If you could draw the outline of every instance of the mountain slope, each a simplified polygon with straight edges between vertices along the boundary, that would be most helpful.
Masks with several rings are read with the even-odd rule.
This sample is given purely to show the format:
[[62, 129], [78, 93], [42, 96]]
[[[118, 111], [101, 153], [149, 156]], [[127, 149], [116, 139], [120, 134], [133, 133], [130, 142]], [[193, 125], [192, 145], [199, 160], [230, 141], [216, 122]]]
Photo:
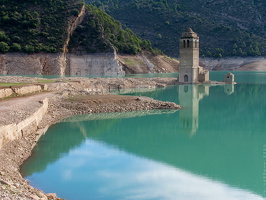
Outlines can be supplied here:
[[70, 52], [98, 53], [99, 52], [109, 52], [115, 49], [119, 53], [132, 54], [136, 54], [141, 52], [145, 50], [153, 52], [153, 54], [157, 54], [161, 53], [158, 49], [154, 49], [151, 44], [151, 42], [147, 40], [143, 40], [129, 29], [123, 29], [121, 23], [110, 16], [98, 8], [91, 5], [87, 5], [86, 8], [86, 13], [82, 22], [76, 29], [71, 38], [69, 46]]
[[69, 32], [68, 27], [70, 27], [71, 23], [79, 14], [84, 4], [83, 1], [75, 0], [67, 0], [63, 1], [59, 0], [26, 0], [22, 1], [16, 0], [9, 1], [5, 0], [1, 0], [0, 23], [0, 53], [13, 52], [20, 52], [35, 53], [43, 51], [44, 52], [51, 52], [51, 53], [64, 51], [64, 47], [66, 43]]
[[85, 53], [90, 53], [109, 52], [115, 49], [120, 53], [133, 54], [139, 53], [143, 50], [147, 50], [157, 54], [161, 53], [158, 49], [154, 49], [149, 41], [143, 40], [129, 29], [123, 29], [121, 23], [116, 20], [101, 10], [91, 5], [85, 6], [84, 1], [80, 0], [26, 0], [22, 1], [18, 0], [0, 0], [0, 53], [15, 52], [22, 52], [31, 53], [46, 52], [50, 53], [65, 52], [63, 53], [81, 51]]
[[151, 40], [156, 47], [159, 48], [169, 55], [178, 56], [178, 44], [181, 33], [190, 27], [199, 34], [201, 42], [201, 56], [208, 56], [219, 57], [228, 56], [255, 56], [266, 55], [265, 23], [265, 15], [266, 3], [262, 0], [250, 0], [246, 1], [242, 0], [234, 1], [224, 0], [226, 1], [218, 0], [193, 0], [189, 1], [183, 0], [96, 0], [86, 0], [86, 2], [92, 3], [101, 8], [138, 34], [143, 38]]

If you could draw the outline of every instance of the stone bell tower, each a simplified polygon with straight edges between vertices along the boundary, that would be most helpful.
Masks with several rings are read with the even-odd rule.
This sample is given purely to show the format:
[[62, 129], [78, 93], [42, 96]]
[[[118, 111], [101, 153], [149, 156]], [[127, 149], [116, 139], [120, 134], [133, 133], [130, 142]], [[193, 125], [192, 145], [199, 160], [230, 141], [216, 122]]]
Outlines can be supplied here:
[[199, 38], [197, 34], [190, 28], [186, 31], [187, 32], [182, 33], [182, 36], [180, 40], [180, 56], [179, 77], [179, 82], [184, 83], [195, 83], [199, 82], [199, 75], [200, 71], [199, 64]]

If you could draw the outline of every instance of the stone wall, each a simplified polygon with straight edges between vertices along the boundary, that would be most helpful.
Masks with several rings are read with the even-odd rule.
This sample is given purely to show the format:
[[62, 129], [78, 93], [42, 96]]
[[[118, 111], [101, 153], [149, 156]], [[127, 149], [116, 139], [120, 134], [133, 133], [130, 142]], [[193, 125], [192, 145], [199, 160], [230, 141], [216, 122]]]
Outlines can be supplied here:
[[0, 126], [0, 148], [2, 148], [2, 146], [8, 142], [19, 138], [27, 135], [36, 131], [40, 122], [47, 111], [48, 107], [48, 100], [46, 97], [46, 99], [42, 101], [42, 104], [39, 109], [30, 116], [18, 123], [15, 123], [3, 126]]
[[31, 85], [20, 87], [1, 88], [0, 91], [0, 99], [3, 98], [5, 98], [14, 95], [25, 95], [31, 93], [40, 92], [44, 90], [47, 90], [47, 86], [46, 84], [44, 85]]
[[9, 97], [10, 96], [14, 94], [13, 90], [10, 88], [2, 88], [4, 89], [0, 89], [0, 99], [3, 98]]

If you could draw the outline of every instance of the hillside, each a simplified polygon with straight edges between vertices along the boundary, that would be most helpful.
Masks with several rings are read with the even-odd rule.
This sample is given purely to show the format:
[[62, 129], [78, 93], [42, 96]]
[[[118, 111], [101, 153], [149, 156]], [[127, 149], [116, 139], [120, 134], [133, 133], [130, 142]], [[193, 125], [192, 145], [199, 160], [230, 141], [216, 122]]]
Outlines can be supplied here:
[[154, 46], [162, 50], [167, 54], [173, 56], [177, 56], [179, 39], [183, 31], [190, 27], [200, 36], [201, 44], [201, 56], [221, 57], [230, 56], [266, 56], [266, 41], [265, 36], [266, 2], [263, 0], [241, 0], [235, 1], [223, 0], [193, 0], [189, 1], [183, 0], [86, 0], [87, 3], [92, 3], [101, 8], [121, 22], [125, 26], [130, 28], [141, 37], [151, 40]]
[[[130, 28], [123, 28], [121, 23], [100, 9], [92, 5], [86, 5], [83, 0], [14, 0], [10, 1], [6, 0], [0, 0], [0, 75], [34, 74], [51, 75], [88, 76], [98, 75], [103, 76], [111, 76], [124, 75], [125, 73], [137, 73], [176, 72], [178, 64], [177, 60], [161, 55], [161, 51], [153, 47], [150, 41], [141, 39], [141, 37], [136, 35]], [[139, 65], [135, 68], [127, 63], [134, 63], [136, 59]], [[125, 56], [127, 61], [123, 63], [122, 59], [118, 58]]]
[[121, 23], [110, 16], [100, 9], [89, 4], [86, 8], [86, 13], [83, 20], [74, 32], [72, 36], [69, 44], [69, 48], [70, 52], [87, 53], [112, 52], [114, 48], [118, 53], [131, 54], [136, 54], [140, 53], [144, 50], [149, 51], [156, 55], [162, 53], [157, 49], [153, 48], [150, 41], [146, 40], [143, 40], [129, 29], [123, 29]]
[[5, 0], [0, 0], [1, 4], [0, 17], [0, 53], [15, 52], [37, 53], [42, 52], [54, 53], [61, 52], [72, 52], [81, 51], [87, 53], [96, 53], [113, 51], [114, 47], [119, 53], [134, 54], [140, 53], [143, 50], [147, 50], [157, 54], [161, 52], [159, 50], [152, 48], [151, 44], [148, 40], [143, 40], [129, 29], [123, 29], [121, 23], [111, 17], [101, 10], [91, 5], [86, 6], [82, 0], [26, 0], [22, 1], [16, 0], [9, 1]]
[[63, 52], [67, 41], [69, 24], [80, 12], [84, 4], [83, 1], [75, 0], [67, 0], [63, 1], [59, 0], [26, 0], [22, 1], [18, 0], [1, 0], [0, 21], [0, 53], [13, 52], [25, 52], [29, 53], [48, 52], [54, 53], [57, 52]]

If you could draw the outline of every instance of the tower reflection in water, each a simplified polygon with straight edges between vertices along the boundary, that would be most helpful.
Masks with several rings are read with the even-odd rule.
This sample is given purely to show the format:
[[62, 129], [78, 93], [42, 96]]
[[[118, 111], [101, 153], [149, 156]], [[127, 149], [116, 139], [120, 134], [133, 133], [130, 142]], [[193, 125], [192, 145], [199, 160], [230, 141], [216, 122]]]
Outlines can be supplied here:
[[[184, 134], [193, 135], [197, 132], [199, 125], [199, 103], [204, 97], [209, 96], [210, 92], [210, 87], [212, 87], [212, 85], [192, 84], [188, 84], [190, 85], [180, 85], [178, 86], [179, 94], [178, 92], [179, 103], [182, 107], [182, 108], [179, 112], [179, 127], [182, 131]], [[224, 86], [224, 92], [229, 95], [233, 94], [234, 92], [234, 84], [227, 84], [225, 85]]]

